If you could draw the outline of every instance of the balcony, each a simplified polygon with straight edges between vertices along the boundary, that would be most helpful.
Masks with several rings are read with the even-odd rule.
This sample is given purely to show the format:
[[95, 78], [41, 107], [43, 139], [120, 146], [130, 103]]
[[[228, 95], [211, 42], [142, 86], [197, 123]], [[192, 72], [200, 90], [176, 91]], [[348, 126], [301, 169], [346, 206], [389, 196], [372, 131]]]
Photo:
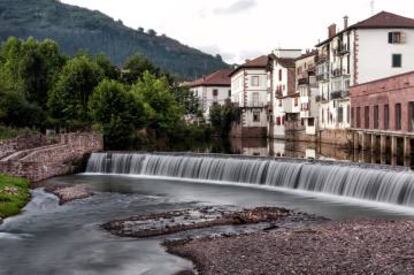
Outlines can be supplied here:
[[331, 71], [332, 78], [333, 77], [339, 77], [348, 75], [345, 69], [335, 69]]
[[340, 44], [339, 45], [336, 51], [337, 56], [338, 55], [342, 55], [346, 54], [350, 52], [349, 49], [348, 45], [342, 43]]
[[309, 78], [307, 77], [302, 78], [298, 79], [298, 85], [308, 85], [309, 83]]
[[321, 55], [317, 55], [315, 58], [315, 62], [318, 64], [324, 63], [328, 61], [329, 59], [328, 55], [326, 54], [319, 54]]
[[331, 99], [344, 99], [349, 97], [350, 93], [349, 91], [345, 90], [341, 91], [335, 91], [331, 93]]

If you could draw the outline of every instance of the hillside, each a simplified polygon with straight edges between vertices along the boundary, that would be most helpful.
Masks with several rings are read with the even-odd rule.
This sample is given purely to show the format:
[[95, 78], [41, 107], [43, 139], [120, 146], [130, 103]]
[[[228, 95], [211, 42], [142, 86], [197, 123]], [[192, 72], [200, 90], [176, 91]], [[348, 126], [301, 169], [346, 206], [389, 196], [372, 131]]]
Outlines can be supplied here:
[[92, 53], [104, 52], [111, 58], [114, 63], [121, 65], [128, 56], [138, 52], [144, 55], [159, 67], [184, 78], [193, 79], [216, 70], [228, 66], [221, 59], [204, 53], [196, 49], [183, 45], [177, 41], [165, 36], [159, 36], [132, 29], [125, 26], [120, 21], [116, 21], [109, 17], [99, 12], [63, 4], [56, 0], [0, 0], [0, 40], [4, 41], [10, 36], [15, 36], [24, 39], [31, 36], [37, 39], [51, 38], [60, 44], [64, 52], [72, 55], [81, 49], [85, 49]]

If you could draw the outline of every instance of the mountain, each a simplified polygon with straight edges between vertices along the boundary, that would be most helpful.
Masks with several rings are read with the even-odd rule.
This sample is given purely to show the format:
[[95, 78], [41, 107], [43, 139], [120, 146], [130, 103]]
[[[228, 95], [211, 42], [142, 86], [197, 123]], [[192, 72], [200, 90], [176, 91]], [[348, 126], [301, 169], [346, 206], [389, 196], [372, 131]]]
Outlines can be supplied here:
[[135, 53], [141, 53], [161, 68], [186, 79], [194, 79], [218, 69], [228, 67], [221, 59], [184, 45], [179, 42], [164, 35], [158, 37], [153, 30], [147, 33], [142, 30], [134, 30], [123, 25], [122, 21], [117, 21], [99, 12], [64, 4], [56, 0], [0, 0], [0, 40], [4, 41], [10, 36], [26, 39], [31, 36], [40, 40], [47, 38], [53, 39], [59, 43], [64, 52], [71, 55], [82, 49], [86, 50], [93, 54], [103, 52], [107, 54], [115, 64], [121, 65], [131, 55]]

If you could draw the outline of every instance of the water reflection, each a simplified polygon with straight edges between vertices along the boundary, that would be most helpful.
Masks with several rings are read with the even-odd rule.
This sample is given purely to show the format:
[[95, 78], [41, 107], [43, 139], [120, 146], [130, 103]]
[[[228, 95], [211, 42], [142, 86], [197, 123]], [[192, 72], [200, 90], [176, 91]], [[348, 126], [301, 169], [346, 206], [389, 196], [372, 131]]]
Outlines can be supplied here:
[[367, 151], [351, 150], [329, 144], [321, 144], [301, 142], [294, 142], [282, 140], [274, 140], [251, 138], [242, 139], [238, 138], [235, 139], [215, 139], [208, 143], [178, 144], [174, 144], [160, 148], [136, 148], [140, 151], [154, 151], [177, 152], [186, 151], [198, 153], [212, 153], [235, 154], [250, 156], [260, 156], [265, 157], [267, 156], [306, 159], [350, 161], [352, 162], [400, 166], [414, 168], [414, 158], [408, 159], [404, 158], [402, 153], [392, 157], [390, 150], [384, 154], [369, 150]]

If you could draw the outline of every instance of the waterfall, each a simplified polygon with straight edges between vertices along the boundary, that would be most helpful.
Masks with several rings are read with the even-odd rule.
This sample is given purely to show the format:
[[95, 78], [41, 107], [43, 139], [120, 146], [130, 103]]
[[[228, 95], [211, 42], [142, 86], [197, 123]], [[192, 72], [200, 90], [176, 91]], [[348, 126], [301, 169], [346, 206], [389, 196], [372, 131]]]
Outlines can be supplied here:
[[353, 164], [318, 162], [257, 158], [250, 158], [204, 155], [145, 154], [111, 153], [94, 153], [89, 159], [86, 172], [104, 174], [125, 174], [147, 176], [181, 178], [207, 181], [252, 184], [278, 187], [322, 193], [333, 195], [405, 206], [414, 207], [414, 171], [385, 169], [380, 167], [368, 166], [363, 167]]

